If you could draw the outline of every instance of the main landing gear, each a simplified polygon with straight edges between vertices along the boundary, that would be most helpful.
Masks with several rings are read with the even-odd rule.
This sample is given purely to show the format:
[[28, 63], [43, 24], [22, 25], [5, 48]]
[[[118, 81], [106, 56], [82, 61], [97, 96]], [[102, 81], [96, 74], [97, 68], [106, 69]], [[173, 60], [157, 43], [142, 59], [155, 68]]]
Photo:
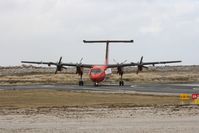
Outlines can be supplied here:
[[80, 74], [79, 86], [83, 86], [84, 84], [82, 77], [83, 74]]
[[124, 81], [119, 81], [119, 86], [124, 86]]
[[83, 86], [84, 84], [82, 76], [83, 76], [83, 68], [79, 65], [81, 65], [81, 59], [82, 60], [81, 58], [80, 63], [78, 66], [77, 64], [76, 71], [76, 75], [77, 73], [80, 77], [79, 82], [79, 86]]
[[120, 75], [119, 86], [124, 86], [123, 75], [124, 74], [123, 67], [122, 66], [118, 66], [117, 69], [118, 71], [116, 72]]
[[124, 82], [122, 76], [123, 78], [123, 73], [119, 73], [119, 74], [121, 77], [120, 76], [119, 86], [124, 86]]
[[84, 84], [84, 82], [83, 81], [79, 81], [79, 86], [83, 86]]
[[119, 65], [118, 65], [117, 69], [117, 73], [120, 75], [119, 86], [124, 86], [123, 75], [124, 74], [123, 67]]

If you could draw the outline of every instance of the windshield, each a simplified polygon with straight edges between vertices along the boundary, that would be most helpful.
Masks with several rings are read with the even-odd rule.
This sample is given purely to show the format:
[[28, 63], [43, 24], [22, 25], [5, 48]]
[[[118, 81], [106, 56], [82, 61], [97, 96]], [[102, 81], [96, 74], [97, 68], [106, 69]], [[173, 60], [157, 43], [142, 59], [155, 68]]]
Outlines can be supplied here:
[[91, 69], [91, 74], [98, 74], [102, 73], [102, 70], [100, 69]]

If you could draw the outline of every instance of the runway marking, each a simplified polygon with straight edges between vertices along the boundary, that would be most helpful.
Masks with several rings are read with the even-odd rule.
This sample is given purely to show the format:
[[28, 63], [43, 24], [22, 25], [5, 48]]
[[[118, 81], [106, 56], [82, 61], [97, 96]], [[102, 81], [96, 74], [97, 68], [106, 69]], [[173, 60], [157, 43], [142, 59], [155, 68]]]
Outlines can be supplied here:
[[199, 87], [199, 84], [172, 84], [170, 85], [181, 86], [190, 86]]
[[193, 90], [199, 90], [199, 88], [193, 88]]
[[134, 85], [129, 86], [133, 88], [137, 86]]

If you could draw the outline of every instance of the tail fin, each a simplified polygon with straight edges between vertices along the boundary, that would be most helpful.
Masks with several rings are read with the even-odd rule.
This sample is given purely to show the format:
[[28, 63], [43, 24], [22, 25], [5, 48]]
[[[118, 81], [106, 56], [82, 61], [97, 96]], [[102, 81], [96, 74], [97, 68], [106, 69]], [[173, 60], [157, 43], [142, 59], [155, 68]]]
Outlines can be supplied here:
[[106, 45], [106, 50], [105, 61], [105, 65], [108, 65], [109, 61], [109, 42], [107, 42]]

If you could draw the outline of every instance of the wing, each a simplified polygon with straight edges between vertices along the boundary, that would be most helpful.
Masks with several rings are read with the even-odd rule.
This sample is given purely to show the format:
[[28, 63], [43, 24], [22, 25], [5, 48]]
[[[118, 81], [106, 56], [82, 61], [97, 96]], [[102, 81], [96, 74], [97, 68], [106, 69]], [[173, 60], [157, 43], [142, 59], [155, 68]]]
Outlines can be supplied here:
[[[80, 67], [90, 68], [94, 65], [93, 64], [89, 64], [75, 63], [62, 63], [60, 64], [63, 68], [63, 66], [67, 66]], [[21, 63], [35, 64], [44, 65], [50, 65], [48, 66], [52, 65], [56, 65], [54, 66], [60, 65], [58, 64], [60, 63], [52, 62], [44, 62], [40, 61], [42, 62], [27, 61], [21, 61]]]
[[109, 68], [122, 67], [135, 66], [137, 66], [137, 63], [136, 63], [130, 62], [132, 63], [121, 63], [113, 64], [109, 64], [107, 65], [108, 67]]
[[179, 63], [183, 61], [161, 61], [159, 62], [143, 62], [142, 65], [153, 65], [153, 66], [157, 64], [166, 64], [175, 63]]
[[78, 72], [81, 73], [78, 71], [82, 71], [81, 68], [82, 67], [90, 68], [94, 65], [90, 64], [82, 64], [81, 62], [83, 58], [80, 60], [80, 63], [62, 63], [62, 58], [61, 56], [58, 62], [44, 62], [40, 61], [42, 62], [27, 61], [21, 61], [21, 63], [37, 64], [45, 64], [49, 66], [53, 65], [57, 67], [56, 68], [55, 75], [58, 71], [62, 71], [62, 68], [67, 69], [65, 66], [71, 66], [76, 67], [77, 71], [78, 74]]
[[160, 61], [158, 62], [146, 62], [136, 63], [132, 62], [130, 63], [126, 63], [122, 64], [124, 63], [113, 64], [109, 64], [108, 67], [108, 68], [123, 67], [134, 66], [138, 66], [143, 65], [141, 66], [148, 65], [153, 65], [153, 66], [157, 64], [166, 64], [175, 63], [179, 63], [183, 61]]
[[66, 66], [78, 67], [91, 68], [95, 65], [92, 64], [88, 64], [76, 63], [64, 63], [61, 65]]
[[35, 64], [40, 64], [53, 65], [57, 65], [57, 63], [51, 62], [42, 62], [41, 60], [41, 62], [27, 61], [21, 61], [21, 63]]

